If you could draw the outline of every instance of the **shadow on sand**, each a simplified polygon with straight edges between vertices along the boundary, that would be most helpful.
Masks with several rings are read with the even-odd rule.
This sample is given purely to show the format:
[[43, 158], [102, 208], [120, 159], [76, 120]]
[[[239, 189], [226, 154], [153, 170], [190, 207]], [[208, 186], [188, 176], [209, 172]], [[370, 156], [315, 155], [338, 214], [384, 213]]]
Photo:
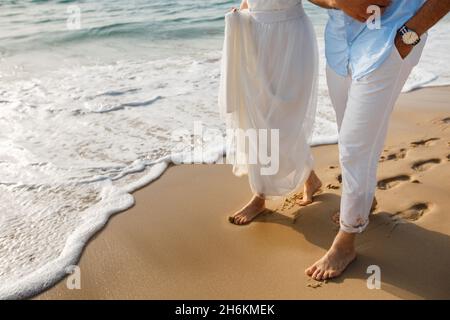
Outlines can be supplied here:
[[[382, 289], [401, 298], [450, 299], [450, 236], [428, 230], [414, 223], [407, 222], [403, 223], [395, 222], [392, 218], [393, 213], [383, 212], [378, 212], [372, 215], [370, 227], [357, 239], [358, 258], [342, 276], [334, 280], [335, 283], [341, 283], [346, 279], [360, 279], [366, 281], [369, 276], [366, 271], [371, 264], [381, 267]], [[294, 221], [277, 212], [272, 212], [257, 220], [262, 223], [275, 223], [292, 228], [304, 236], [307, 241], [326, 250], [331, 244], [339, 228], [332, 222], [331, 216], [339, 207], [340, 197], [334, 194], [323, 194], [316, 197], [315, 204], [296, 211]]]

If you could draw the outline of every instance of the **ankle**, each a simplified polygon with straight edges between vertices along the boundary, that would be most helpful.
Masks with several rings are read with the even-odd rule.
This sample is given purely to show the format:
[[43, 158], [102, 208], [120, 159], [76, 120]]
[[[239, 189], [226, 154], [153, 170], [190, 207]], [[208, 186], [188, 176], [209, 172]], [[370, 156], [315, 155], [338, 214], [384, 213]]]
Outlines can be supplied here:
[[309, 186], [313, 186], [317, 185], [321, 183], [321, 181], [317, 175], [316, 175], [315, 171], [311, 171], [310, 175], [306, 183]]
[[252, 200], [251, 203], [256, 206], [264, 206], [265, 204], [265, 199], [257, 195], [255, 195]]
[[340, 251], [347, 252], [354, 252], [355, 250], [355, 244], [356, 234], [351, 233], [347, 233], [343, 231], [340, 231], [336, 237], [334, 242], [333, 245], [334, 248]]

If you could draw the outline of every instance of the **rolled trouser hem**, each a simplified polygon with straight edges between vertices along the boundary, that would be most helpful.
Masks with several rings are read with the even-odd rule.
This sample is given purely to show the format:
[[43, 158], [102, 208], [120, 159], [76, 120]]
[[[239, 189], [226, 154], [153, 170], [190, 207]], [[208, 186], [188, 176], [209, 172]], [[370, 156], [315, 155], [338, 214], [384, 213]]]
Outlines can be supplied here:
[[359, 234], [364, 232], [368, 226], [369, 225], [369, 221], [363, 225], [355, 227], [350, 226], [345, 224], [341, 222], [340, 225], [340, 230], [344, 232], [353, 234], [357, 233]]

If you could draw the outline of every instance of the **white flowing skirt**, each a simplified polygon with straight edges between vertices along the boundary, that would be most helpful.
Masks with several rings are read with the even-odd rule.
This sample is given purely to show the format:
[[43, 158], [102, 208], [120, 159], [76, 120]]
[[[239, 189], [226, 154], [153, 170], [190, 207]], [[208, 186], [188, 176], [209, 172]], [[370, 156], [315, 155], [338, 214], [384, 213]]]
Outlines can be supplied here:
[[[219, 100], [220, 112], [226, 120], [228, 131], [227, 160], [233, 164], [233, 172], [238, 176], [248, 174], [251, 187], [254, 193], [265, 198], [285, 196], [298, 190], [308, 177], [312, 169], [313, 163], [310, 147], [317, 103], [318, 53], [316, 38], [312, 24], [300, 4], [288, 10], [266, 11], [251, 11], [247, 10], [227, 14]], [[271, 158], [278, 156], [277, 171], [267, 170], [268, 163], [259, 156], [256, 162], [251, 154], [255, 146], [261, 147], [265, 142], [272, 152]], [[253, 135], [247, 132], [259, 132], [260, 128], [268, 134], [257, 135], [258, 143], [252, 146], [247, 138]], [[279, 141], [270, 138], [273, 130], [278, 130]]]

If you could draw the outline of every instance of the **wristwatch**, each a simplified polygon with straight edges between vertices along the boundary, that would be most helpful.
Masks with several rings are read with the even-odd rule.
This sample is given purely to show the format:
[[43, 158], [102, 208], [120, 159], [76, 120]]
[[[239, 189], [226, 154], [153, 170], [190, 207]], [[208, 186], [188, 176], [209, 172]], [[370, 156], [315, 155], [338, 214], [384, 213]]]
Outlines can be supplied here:
[[403, 25], [398, 31], [404, 44], [408, 45], [415, 46], [420, 43], [421, 39], [420, 37], [414, 30], [410, 29], [405, 25]]

